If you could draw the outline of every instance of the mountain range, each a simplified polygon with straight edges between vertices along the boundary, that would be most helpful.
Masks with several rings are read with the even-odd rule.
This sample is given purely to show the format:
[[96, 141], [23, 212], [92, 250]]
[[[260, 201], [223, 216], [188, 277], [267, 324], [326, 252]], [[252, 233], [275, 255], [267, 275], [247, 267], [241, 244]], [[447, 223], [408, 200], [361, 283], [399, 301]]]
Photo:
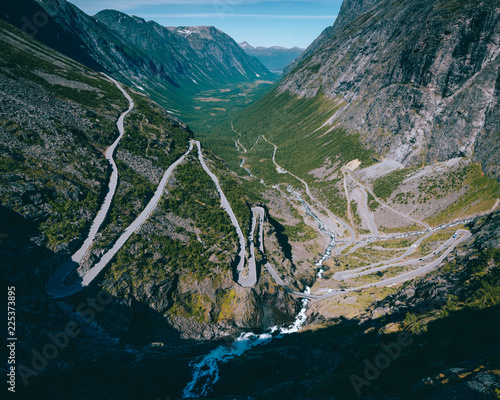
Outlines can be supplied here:
[[[109, 73], [132, 86], [141, 88], [167, 109], [192, 109], [191, 99], [196, 93], [218, 85], [224, 85], [252, 81], [259, 79], [275, 79], [273, 75], [257, 60], [246, 55], [231, 37], [212, 27], [196, 27], [190, 35], [185, 34], [185, 29], [168, 29], [155, 22], [111, 10], [100, 11], [96, 16], [89, 16], [72, 4], [62, 0], [21, 0], [20, 3], [7, 2], [1, 5], [0, 12], [6, 21], [34, 36], [44, 43], [92, 68]], [[46, 16], [47, 22], [40, 27], [34, 26], [24, 15], [37, 15], [38, 12]]]
[[438, 2], [418, 3], [381, 1], [373, 2], [362, 2], [364, 12], [358, 13], [358, 2], [346, 1], [341, 15], [358, 16], [348, 22], [345, 18], [339, 18], [332, 28], [324, 32], [316, 42], [305, 51], [301, 61], [288, 73], [275, 91], [275, 95], [288, 94], [306, 99], [321, 98], [338, 104], [338, 108], [325, 123], [359, 135], [365, 146], [407, 165], [446, 160], [458, 156], [472, 156], [487, 171], [498, 177], [498, 83], [498, 51], [497, 44], [499, 15], [494, 2], [465, 2], [459, 7]]
[[[278, 60], [289, 50], [241, 45], [213, 26], [169, 27], [109, 9], [90, 17], [66, 0], [23, 0], [0, 3], [0, 257], [8, 286], [16, 292], [16, 388], [21, 398], [114, 399], [212, 398], [217, 399], [496, 399], [500, 392], [500, 250], [500, 108], [500, 8], [495, 0], [344, 0], [337, 21], [291, 61], [280, 80], [251, 51], [272, 55], [265, 63]], [[70, 296], [56, 298], [47, 287], [67, 265], [76, 267], [60, 284], [78, 286], [111, 251], [115, 251], [94, 279]], [[91, 233], [95, 235], [80, 260], [69, 264]], [[100, 227], [93, 225], [104, 214]]]
[[282, 73], [285, 68], [295, 59], [301, 55], [304, 50], [296, 46], [290, 49], [278, 46], [266, 47], [259, 46], [255, 48], [246, 42], [243, 42], [238, 44], [247, 54], [255, 57], [260, 61], [271, 71]]

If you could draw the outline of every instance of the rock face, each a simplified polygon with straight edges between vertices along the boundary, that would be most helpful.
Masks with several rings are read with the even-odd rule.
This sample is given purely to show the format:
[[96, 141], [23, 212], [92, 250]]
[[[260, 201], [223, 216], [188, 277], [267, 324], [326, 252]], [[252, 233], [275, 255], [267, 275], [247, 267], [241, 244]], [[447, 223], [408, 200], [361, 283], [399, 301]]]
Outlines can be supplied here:
[[399, 161], [408, 166], [424, 162], [442, 161], [457, 156], [472, 156], [481, 163], [484, 170], [499, 177], [499, 120], [500, 11], [495, 1], [461, 1], [451, 2], [443, 0], [427, 1], [365, 1], [354, 0], [345, 2], [334, 26], [323, 33], [311, 49], [306, 50], [302, 60], [284, 79], [280, 87], [281, 92], [291, 92], [305, 98], [313, 97], [321, 93], [330, 98], [341, 100], [346, 104], [331, 117], [330, 123], [340, 125], [352, 133], [360, 133], [364, 143], [381, 154]]
[[300, 62], [308, 57], [321, 45], [332, 37], [335, 32], [337, 32], [346, 24], [368, 10], [381, 0], [346, 0], [342, 2], [341, 8], [333, 26], [327, 27], [307, 48], [303, 53], [285, 68], [285, 73], [288, 73], [294, 69]]

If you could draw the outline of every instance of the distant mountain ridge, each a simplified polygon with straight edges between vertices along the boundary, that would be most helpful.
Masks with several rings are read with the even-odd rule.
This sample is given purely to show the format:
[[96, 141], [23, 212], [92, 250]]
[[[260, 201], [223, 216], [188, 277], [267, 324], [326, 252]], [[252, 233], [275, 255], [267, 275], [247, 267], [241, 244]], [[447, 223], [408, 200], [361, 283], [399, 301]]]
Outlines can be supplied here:
[[266, 66], [269, 70], [281, 73], [285, 67], [291, 63], [295, 59], [301, 55], [304, 50], [296, 46], [292, 48], [287, 48], [279, 46], [265, 47], [262, 46], [253, 47], [247, 41], [238, 44], [247, 54], [255, 57]]
[[177, 35], [185, 38], [200, 59], [204, 60], [206, 69], [215, 73], [218, 69], [225, 77], [237, 76], [240, 75], [246, 79], [257, 78], [268, 78], [272, 76], [269, 72], [259, 61], [247, 56], [245, 52], [240, 48], [234, 40], [226, 34], [213, 26], [197, 26], [195, 27], [168, 27], [167, 29]]
[[[260, 78], [273, 79], [274, 75], [267, 70], [259, 61], [243, 52], [231, 37], [212, 27], [203, 27], [203, 35], [189, 36], [182, 34], [182, 29], [168, 29], [153, 21], [149, 21], [112, 10], [105, 10], [92, 17], [65, 0], [20, 0], [21, 5], [3, 4], [0, 8], [0, 17], [22, 30], [26, 25], [26, 15], [34, 15], [38, 12], [44, 13], [49, 23], [36, 29], [35, 36], [48, 45], [59, 50], [94, 69], [105, 71], [125, 83], [153, 93], [153, 97], [166, 107], [181, 108], [191, 100], [188, 94], [230, 83], [251, 81]], [[65, 38], [65, 44], [61, 43], [61, 38]], [[50, 28], [50, 33], [45, 32]]]

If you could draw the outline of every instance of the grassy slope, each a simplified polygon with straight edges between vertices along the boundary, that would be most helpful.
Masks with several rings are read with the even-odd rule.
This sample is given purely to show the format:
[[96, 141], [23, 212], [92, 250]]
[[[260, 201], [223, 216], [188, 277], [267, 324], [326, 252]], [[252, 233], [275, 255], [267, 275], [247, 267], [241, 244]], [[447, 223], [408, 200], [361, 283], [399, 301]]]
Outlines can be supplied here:
[[[50, 245], [68, 241], [82, 234], [88, 229], [89, 221], [82, 217], [82, 209], [96, 214], [102, 194], [100, 188], [89, 184], [90, 181], [104, 183], [106, 179], [106, 166], [100, 160], [96, 163], [81, 162], [80, 147], [86, 147], [86, 156], [90, 159], [101, 159], [101, 151], [114, 140], [117, 134], [115, 123], [119, 109], [125, 108], [126, 101], [114, 85], [97, 74], [85, 68], [24, 36], [23, 48], [17, 48], [7, 41], [1, 41], [2, 56], [0, 63], [1, 72], [9, 79], [20, 82], [28, 82], [29, 86], [45, 91], [55, 98], [81, 107], [82, 113], [91, 113], [93, 121], [100, 120], [94, 132], [83, 132], [74, 126], [66, 126], [59, 118], [48, 116], [50, 121], [56, 128], [55, 132], [36, 126], [21, 125], [8, 118], [3, 118], [0, 122], [2, 128], [21, 141], [23, 149], [33, 149], [60, 135], [73, 138], [62, 141], [65, 149], [56, 159], [38, 159], [21, 150], [11, 149], [0, 156], [1, 171], [17, 174], [24, 180], [38, 187], [44, 201], [50, 205], [52, 211], [48, 217], [38, 222], [40, 228], [46, 235]], [[107, 100], [105, 105], [95, 91], [79, 90], [49, 83], [34, 72], [42, 72], [66, 79], [85, 83], [98, 89]], [[16, 202], [14, 193], [10, 191], [3, 191], [1, 199], [2, 203], [21, 213], [25, 211], [26, 204]], [[4, 35], [16, 39], [18, 34], [15, 29], [0, 20], [0, 27]], [[82, 192], [79, 197], [71, 199], [63, 194], [66, 188]], [[68, 171], [68, 167], [75, 168], [79, 174], [74, 174]], [[11, 187], [6, 181], [4, 187]]]
[[[103, 155], [105, 148], [117, 137], [116, 121], [119, 115], [128, 105], [122, 93], [107, 79], [25, 36], [1, 20], [2, 31], [25, 45], [15, 47], [7, 42], [1, 41], [2, 58], [0, 64], [1, 71], [10, 79], [35, 87], [82, 114], [82, 121], [88, 119], [92, 124], [81, 130], [49, 116], [56, 127], [52, 132], [43, 132], [42, 128], [17, 125], [7, 118], [0, 119], [0, 127], [19, 139], [24, 147], [1, 153], [0, 160], [2, 187], [6, 189], [0, 193], [2, 205], [22, 214], [39, 207], [31, 204], [31, 199], [18, 200], [14, 185], [5, 177], [15, 174], [17, 184], [30, 184], [41, 193], [41, 201], [50, 208], [37, 222], [37, 226], [46, 237], [46, 245], [50, 248], [70, 242], [70, 251], [74, 250], [84, 238], [93, 219], [99, 208], [107, 186], [109, 167]], [[154, 238], [153, 243], [142, 242], [143, 248], [139, 253], [151, 251], [151, 246], [169, 254], [168, 259], [175, 261], [171, 266], [184, 267], [196, 271], [198, 266], [207, 272], [214, 263], [207, 263], [212, 245], [219, 244], [228, 254], [234, 245], [234, 233], [214, 191], [213, 183], [197, 164], [197, 160], [192, 159], [192, 165], [181, 166], [176, 176], [179, 187], [161, 207], [163, 214], [177, 209], [176, 214], [189, 219], [203, 231], [206, 242], [202, 246], [196, 239], [187, 247], [166, 236]], [[135, 109], [125, 118], [125, 134], [118, 148], [150, 161], [163, 171], [182, 154], [186, 151], [191, 133], [169, 120], [166, 112], [145, 97], [127, 90], [135, 100]], [[95, 245], [95, 251], [108, 247], [139, 214], [152, 196], [156, 186], [121, 161], [116, 160], [119, 172], [119, 183], [108, 217], [102, 226]], [[245, 228], [250, 222], [250, 214], [247, 204], [249, 198], [222, 161], [215, 158], [214, 170], [217, 174], [238, 218]], [[120, 252], [115, 264], [121, 273], [140, 270], [144, 263], [144, 279], [149, 276], [148, 268], [153, 264], [148, 258], [133, 263], [127, 250]], [[27, 156], [28, 152], [53, 139], [59, 144], [54, 157], [48, 160]], [[47, 82], [39, 73], [90, 85], [101, 92], [78, 89]], [[209, 210], [202, 207], [190, 200], [197, 198], [201, 203], [210, 204]], [[220, 257], [226, 268], [230, 265], [229, 257]], [[137, 236], [128, 246], [136, 246], [142, 239]], [[189, 199], [191, 206], [181, 205]], [[205, 151], [205, 156], [214, 157]], [[72, 196], [73, 191], [80, 194]]]
[[322, 126], [342, 104], [338, 101], [331, 100], [320, 94], [312, 99], [305, 99], [292, 95], [287, 92], [280, 94], [273, 91], [257, 102], [248, 107], [236, 120], [236, 129], [242, 133], [242, 142], [249, 148], [260, 134], [264, 134], [267, 139], [275, 143], [279, 148], [276, 158], [277, 162], [285, 168], [310, 182], [313, 178], [307, 175], [312, 169], [322, 167], [327, 157], [334, 162], [345, 163], [357, 158], [366, 166], [372, 163], [371, 152], [364, 149], [361, 145], [356, 135], [349, 135], [341, 129], [335, 129], [327, 133], [331, 129], [331, 125]]

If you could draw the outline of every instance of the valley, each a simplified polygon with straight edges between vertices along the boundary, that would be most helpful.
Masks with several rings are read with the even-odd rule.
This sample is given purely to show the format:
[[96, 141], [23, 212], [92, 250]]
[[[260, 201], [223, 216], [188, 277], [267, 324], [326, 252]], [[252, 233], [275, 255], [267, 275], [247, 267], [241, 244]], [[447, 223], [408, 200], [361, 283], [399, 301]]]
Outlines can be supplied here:
[[[108, 9], [91, 17], [66, 0], [22, 0], [25, 12], [13, 4], [0, 5], [0, 254], [6, 279], [18, 295], [17, 387], [22, 397], [138, 399], [183, 398], [228, 399], [496, 399], [500, 391], [498, 328], [500, 300], [500, 185], [498, 170], [500, 75], [500, 11], [494, 2], [433, 0], [429, 2], [345, 0], [338, 18], [279, 77], [241, 49], [231, 37], [213, 26], [164, 27], [155, 22]], [[21, 30], [26, 12], [45, 13], [48, 21], [35, 36]], [[59, 346], [69, 324], [79, 332]], [[52, 359], [48, 347], [58, 346]]]

